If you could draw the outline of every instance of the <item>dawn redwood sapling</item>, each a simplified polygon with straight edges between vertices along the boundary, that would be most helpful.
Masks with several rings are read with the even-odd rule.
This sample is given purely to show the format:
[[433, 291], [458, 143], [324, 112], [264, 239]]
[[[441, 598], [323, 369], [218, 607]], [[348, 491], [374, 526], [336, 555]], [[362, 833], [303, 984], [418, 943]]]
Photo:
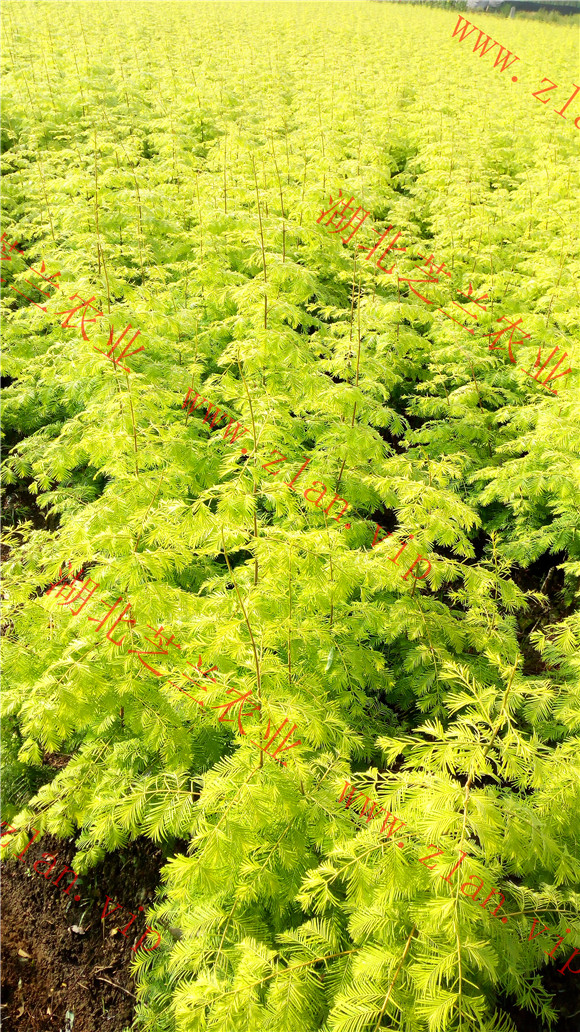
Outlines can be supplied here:
[[[384, 812], [384, 808], [381, 804], [375, 813], [378, 801], [371, 802], [369, 795], [358, 791], [357, 786], [346, 780], [338, 801], [344, 801], [344, 807], [348, 809], [362, 798], [364, 802], [357, 816], [365, 816], [367, 825], [375, 817]], [[484, 886], [484, 879], [471, 875], [459, 888], [460, 892], [472, 900], [477, 898]], [[377, 834], [381, 834], [390, 820], [390, 826], [386, 838], [390, 838], [394, 830], [405, 827], [405, 823], [389, 812]], [[499, 893], [501, 900], [489, 914], [494, 918], [505, 902], [505, 897], [497, 888], [493, 888], [479, 905], [483, 910], [492, 897]], [[435, 847], [435, 852], [415, 858], [430, 871], [436, 869], [436, 864], [426, 862], [443, 854], [445, 850]], [[452, 885], [451, 877], [463, 863], [467, 855], [466, 851], [460, 850], [460, 858], [446, 875], [441, 874], [440, 878]], [[548, 957], [552, 957], [572, 929], [566, 928], [565, 934], [560, 936], [550, 951], [543, 951]], [[539, 919], [535, 918], [528, 938], [529, 942], [550, 929], [546, 924], [540, 931], [534, 932]], [[580, 953], [580, 949], [575, 949], [563, 968], [558, 970], [562, 973], [569, 969], [573, 973], [580, 973], [580, 967], [577, 972], [568, 967], [575, 956]], [[404, 848], [405, 840], [393, 841], [398, 848]], [[503, 924], [507, 924], [509, 915], [500, 917]], [[474, 892], [467, 892], [465, 887], [474, 888]], [[473, 884], [474, 877], [479, 884]], [[430, 848], [436, 845], [429, 842]], [[459, 886], [460, 879], [455, 885]]]

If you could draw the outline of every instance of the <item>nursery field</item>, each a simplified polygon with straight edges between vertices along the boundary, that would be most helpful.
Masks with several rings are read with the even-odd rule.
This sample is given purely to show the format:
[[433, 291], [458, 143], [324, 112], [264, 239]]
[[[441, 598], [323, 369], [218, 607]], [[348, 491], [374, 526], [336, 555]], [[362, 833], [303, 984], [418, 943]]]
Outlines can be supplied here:
[[10, 2], [3, 3], [2, 231], [4, 570], [2, 734], [3, 1021], [8, 1032], [522, 1032], [577, 1032], [580, 1015], [580, 320], [578, 232], [580, 105], [578, 22], [550, 23], [462, 10], [367, 2]]

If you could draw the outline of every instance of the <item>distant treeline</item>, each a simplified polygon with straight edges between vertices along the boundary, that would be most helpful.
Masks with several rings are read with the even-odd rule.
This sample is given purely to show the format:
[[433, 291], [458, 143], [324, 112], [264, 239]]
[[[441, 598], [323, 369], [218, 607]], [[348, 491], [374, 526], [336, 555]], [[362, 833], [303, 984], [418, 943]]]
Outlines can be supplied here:
[[559, 0], [553, 3], [548, 0], [505, 0], [499, 4], [493, 0], [488, 4], [483, 0], [468, 3], [464, 0], [372, 0], [376, 2], [407, 3], [420, 4], [431, 7], [459, 10], [478, 10], [508, 18], [513, 7], [517, 17], [553, 22], [571, 21], [575, 24], [580, 22], [580, 0]]

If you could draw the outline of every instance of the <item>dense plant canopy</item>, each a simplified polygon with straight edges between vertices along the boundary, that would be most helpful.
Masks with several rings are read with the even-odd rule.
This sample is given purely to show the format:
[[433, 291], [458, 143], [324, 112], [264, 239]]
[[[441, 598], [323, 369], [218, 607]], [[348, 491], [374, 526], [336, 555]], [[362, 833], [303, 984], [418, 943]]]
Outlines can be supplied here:
[[[159, 949], [136, 954], [140, 998], [137, 1027], [155, 1032], [376, 1032], [380, 1029], [509, 1032], [508, 1005], [526, 1008], [548, 1029], [558, 1010], [542, 979], [547, 965], [560, 970], [580, 942], [580, 624], [576, 602], [580, 566], [580, 382], [577, 220], [578, 97], [565, 120], [531, 96], [545, 74], [572, 93], [576, 36], [567, 26], [501, 20], [477, 11], [477, 25], [520, 56], [517, 85], [451, 36], [458, 12], [371, 3], [10, 3], [5, 9], [4, 232], [23, 251], [4, 264], [5, 484], [36, 496], [31, 519], [14, 514], [7, 530], [4, 721], [7, 817], [22, 831], [3, 852], [22, 850], [28, 829], [77, 838], [76, 870], [83, 872], [139, 836], [190, 843], [169, 857], [149, 922], [165, 929]], [[370, 214], [349, 244], [317, 218], [339, 190]], [[249, 429], [235, 444], [181, 403], [190, 387]], [[66, 562], [100, 589], [78, 615], [49, 588]], [[130, 323], [143, 349], [121, 369], [105, 358], [111, 324], [118, 333]], [[201, 705], [174, 685], [186, 662], [217, 668]], [[531, 376], [540, 346], [543, 360], [558, 346], [573, 370], [547, 389]], [[423, 301], [396, 277], [417, 276], [419, 253], [446, 267]], [[303, 495], [315, 479], [350, 503], [340, 524]], [[44, 261], [46, 276], [60, 270], [59, 293], [41, 310], [25, 284]], [[279, 764], [259, 748], [286, 718], [300, 742]], [[262, 706], [247, 722], [218, 719], [233, 689]], [[401, 234], [385, 272], [364, 256], [388, 227]], [[144, 665], [149, 627], [173, 636], [182, 649]], [[94, 622], [120, 597], [134, 619], [107, 636]], [[424, 580], [389, 561], [410, 536], [409, 564], [420, 552], [432, 565]], [[312, 460], [295, 486], [261, 468], [276, 448], [293, 471]], [[61, 324], [75, 294], [99, 307], [97, 322]], [[488, 298], [471, 335], [451, 299]], [[501, 317], [521, 323], [511, 363], [505, 336], [489, 350]], [[72, 756], [47, 776], [42, 756], [57, 749]], [[369, 799], [344, 806], [345, 781]], [[480, 897], [461, 888], [472, 877], [485, 886]], [[387, 811], [405, 826], [380, 832]], [[377, 526], [394, 536], [371, 547]]]

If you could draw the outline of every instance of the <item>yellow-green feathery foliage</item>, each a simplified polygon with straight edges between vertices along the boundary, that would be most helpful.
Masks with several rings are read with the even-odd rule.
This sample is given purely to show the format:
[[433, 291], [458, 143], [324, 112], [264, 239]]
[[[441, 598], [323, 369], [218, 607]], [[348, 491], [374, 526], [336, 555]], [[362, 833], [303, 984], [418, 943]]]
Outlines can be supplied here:
[[[5, 4], [4, 231], [25, 253], [4, 264], [6, 484], [34, 496], [38, 509], [7, 531], [4, 706], [7, 814], [23, 832], [3, 850], [13, 856], [28, 828], [78, 837], [75, 870], [84, 871], [142, 834], [171, 852], [150, 921], [166, 929], [160, 948], [135, 958], [139, 981], [138, 1028], [152, 1032], [514, 1032], [508, 1006], [524, 1007], [549, 1029], [558, 1007], [543, 978], [580, 946], [580, 628], [577, 604], [580, 544], [579, 324], [573, 122], [547, 113], [531, 95], [545, 73], [571, 94], [575, 40], [567, 26], [498, 20], [478, 12], [477, 24], [520, 56], [517, 86], [451, 37], [456, 12], [372, 3]], [[190, 387], [249, 428], [247, 457], [181, 402]], [[370, 214], [349, 245], [316, 219], [340, 189]], [[345, 780], [404, 823], [405, 848], [340, 799]], [[66, 561], [100, 588], [79, 614], [49, 587]], [[572, 369], [551, 394], [529, 376], [539, 349], [568, 351]], [[442, 313], [468, 285], [490, 299], [473, 336]], [[130, 324], [142, 332], [127, 375], [104, 358], [109, 330]], [[428, 287], [429, 305], [396, 279], [417, 273], [414, 254], [433, 255], [452, 275]], [[23, 297], [30, 269], [45, 261], [48, 275], [61, 271], [60, 290], [44, 312]], [[218, 670], [201, 706], [171, 683], [199, 657]], [[301, 742], [282, 767], [255, 746], [287, 718]], [[315, 479], [349, 501], [348, 530], [303, 497]], [[387, 274], [363, 256], [389, 225], [400, 234], [396, 274]], [[246, 726], [218, 719], [229, 689], [251, 693], [262, 709]], [[139, 661], [150, 626], [176, 638], [159, 675]], [[521, 320], [528, 338], [509, 353], [487, 347], [501, 315]], [[104, 318], [63, 328], [61, 312], [75, 293], [100, 305]], [[460, 887], [472, 876], [506, 898], [496, 917]], [[96, 619], [121, 596], [137, 625], [97, 631]], [[401, 576], [418, 551], [433, 564], [427, 580]], [[58, 749], [72, 757], [57, 773], [43, 766], [43, 755]], [[279, 477], [261, 469], [273, 448], [287, 457]], [[429, 851], [443, 851], [433, 870], [418, 861]], [[376, 524], [394, 535], [371, 547]], [[306, 459], [311, 462], [292, 490], [287, 483]], [[390, 561], [411, 534], [413, 541], [400, 563]], [[186, 855], [173, 850], [176, 838], [189, 840]]]

